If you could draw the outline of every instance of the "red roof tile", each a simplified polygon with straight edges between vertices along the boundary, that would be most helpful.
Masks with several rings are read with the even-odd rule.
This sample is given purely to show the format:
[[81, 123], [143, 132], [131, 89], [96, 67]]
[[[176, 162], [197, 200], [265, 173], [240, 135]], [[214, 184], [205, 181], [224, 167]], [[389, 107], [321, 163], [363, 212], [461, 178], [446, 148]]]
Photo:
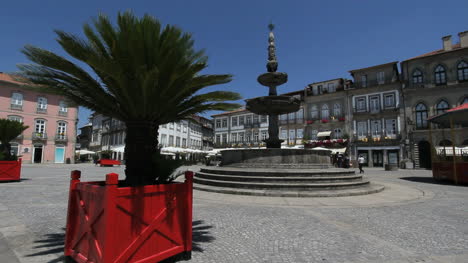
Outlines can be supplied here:
[[457, 43], [457, 44], [452, 45], [452, 50], [446, 51], [443, 49], [441, 49], [429, 52], [415, 57], [410, 58], [404, 61], [406, 61], [421, 58], [426, 57], [443, 53], [448, 52], [454, 51], [455, 50], [462, 49], [462, 48], [460, 44], [461, 43]]
[[24, 84], [22, 83], [17, 81], [10, 75], [5, 73], [1, 73], [0, 71], [0, 81], [9, 82], [9, 83], [18, 84]]
[[211, 115], [211, 117], [219, 116], [228, 115], [234, 113], [245, 111], [248, 111], [244, 108], [240, 109], [239, 109], [231, 111], [221, 113], [217, 114]]

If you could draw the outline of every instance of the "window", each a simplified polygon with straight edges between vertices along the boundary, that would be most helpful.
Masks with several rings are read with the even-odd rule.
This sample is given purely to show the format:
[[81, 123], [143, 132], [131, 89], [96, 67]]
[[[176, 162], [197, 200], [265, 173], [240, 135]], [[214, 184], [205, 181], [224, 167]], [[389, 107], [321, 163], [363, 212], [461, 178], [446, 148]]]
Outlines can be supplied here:
[[369, 100], [370, 111], [373, 112], [379, 112], [380, 110], [380, 96], [371, 96]]
[[258, 123], [259, 121], [259, 115], [255, 114], [253, 114], [253, 123]]
[[367, 87], [367, 75], [362, 75], [361, 78], [361, 85], [363, 88]]
[[377, 83], [380, 84], [384, 84], [385, 82], [385, 73], [383, 72], [378, 72], [377, 75]]
[[240, 133], [238, 133], [239, 142], [243, 142], [244, 140], [244, 133], [242, 132]]
[[371, 123], [371, 132], [372, 136], [377, 137], [381, 135], [382, 128], [380, 120], [372, 120]]
[[187, 140], [188, 139], [184, 138], [182, 140], [182, 147], [186, 148], [187, 146]]
[[222, 135], [222, 140], [223, 144], [226, 144], [228, 142], [227, 139], [227, 134], [225, 133], [223, 134]]
[[335, 92], [335, 83], [328, 83], [328, 92], [330, 93]]
[[176, 129], [177, 131], [181, 131], [181, 124], [180, 123], [176, 123]]
[[58, 122], [57, 127], [57, 138], [60, 139], [65, 139], [66, 137], [66, 123], [64, 122]]
[[253, 140], [255, 141], [253, 142], [258, 142], [259, 140], [259, 132], [258, 131], [254, 132], [254, 133], [253, 137], [254, 136]]
[[414, 71], [412, 75], [414, 85], [415, 84], [419, 84], [423, 83], [423, 73], [418, 69]]
[[385, 121], [385, 127], [386, 135], [389, 136], [395, 136], [397, 131], [396, 130], [396, 119], [388, 119], [386, 120]]
[[20, 116], [11, 115], [7, 117], [9, 118], [8, 119], [13, 121], [17, 121], [18, 122], [23, 123], [23, 118]]
[[324, 119], [328, 119], [329, 117], [329, 108], [327, 104], [323, 104], [325, 105], [322, 105], [321, 112], [321, 118]]
[[261, 123], [266, 123], [267, 121], [267, 115], [261, 115]]
[[217, 128], [221, 128], [221, 121], [222, 120], [218, 119], [215, 121], [216, 125], [215, 127]]
[[429, 127], [428, 126], [427, 119], [428, 115], [427, 106], [422, 103], [418, 103], [415, 108], [416, 118], [416, 128], [420, 129]]
[[303, 109], [299, 109], [296, 113], [296, 119], [301, 122], [303, 121], [303, 117], [304, 113]]
[[11, 108], [14, 109], [22, 109], [23, 101], [23, 95], [20, 93], [14, 93], [12, 94], [11, 103]]
[[303, 137], [303, 129], [297, 129], [296, 134], [298, 139], [302, 139]]
[[262, 140], [266, 140], [268, 137], [268, 135], [267, 130], [262, 130], [261, 133], [261, 138]]
[[38, 111], [45, 111], [47, 108], [47, 99], [44, 97], [38, 97], [38, 106], [37, 104]]
[[322, 94], [323, 93], [323, 89], [322, 85], [318, 85], [317, 88], [319, 93]]
[[441, 65], [438, 65], [435, 69], [434, 73], [435, 79], [436, 86], [437, 85], [441, 85], [446, 84], [446, 72], [445, 68]]
[[232, 133], [231, 136], [231, 142], [237, 142], [237, 133]]
[[215, 139], [216, 144], [220, 144], [221, 143], [221, 139], [219, 138], [221, 138], [219, 134], [217, 135], [216, 136], [216, 141]]
[[251, 124], [252, 120], [252, 116], [251, 115], [247, 115], [249, 116], [246, 116], [246, 124]]
[[333, 113], [336, 118], [337, 116], [337, 118], [341, 116], [341, 105], [339, 103], [335, 103], [333, 107]]
[[367, 106], [366, 103], [366, 97], [359, 97], [357, 98], [356, 99], [356, 109], [359, 113], [360, 112], [366, 111]]
[[289, 123], [294, 123], [295, 121], [295, 112], [292, 112], [288, 114], [288, 117]]
[[237, 126], [238, 122], [238, 117], [232, 117], [231, 119], [233, 128], [235, 126]]
[[181, 138], [178, 136], [176, 136], [176, 147], [180, 147], [181, 145]]
[[291, 140], [295, 140], [295, 130], [291, 129], [293, 130], [289, 130], [289, 139]]
[[316, 105], [312, 105], [310, 108], [310, 118], [313, 120], [318, 119], [318, 110]]
[[364, 122], [357, 122], [357, 133], [358, 137], [363, 137], [367, 136], [368, 132], [367, 131], [367, 122], [363, 121]]
[[310, 136], [312, 140], [316, 140], [317, 138], [318, 130], [312, 130], [311, 132], [311, 136]]
[[17, 156], [19, 153], [19, 144], [17, 143], [12, 143], [14, 142], [10, 143], [11, 150], [10, 151], [11, 155], [13, 155]]
[[172, 123], [169, 123], [169, 129], [174, 129], [174, 123], [170, 122]]
[[334, 128], [334, 139], [338, 139], [342, 138], [342, 130], [340, 128], [336, 128], [335, 130]]
[[239, 116], [239, 125], [244, 125], [245, 117], [243, 116]]
[[384, 104], [385, 108], [390, 108], [395, 107], [395, 94], [385, 94], [384, 97]]
[[159, 142], [163, 147], [166, 146], [167, 146], [167, 136], [166, 134], [162, 134], [161, 137], [161, 141]]
[[183, 133], [187, 133], [187, 128], [188, 128], [186, 124], [183, 124]]
[[67, 105], [64, 101], [60, 101], [59, 104], [59, 112], [61, 112], [66, 113], [68, 110]]
[[459, 63], [457, 67], [457, 72], [458, 80], [461, 81], [468, 81], [468, 64], [464, 61], [463, 61]]
[[250, 132], [246, 132], [245, 135], [245, 140], [246, 142], [250, 142], [251, 140], [251, 133]]
[[174, 146], [174, 137], [175, 136], [171, 135], [170, 134], [169, 139], [168, 145], [170, 146]]
[[449, 104], [445, 100], [441, 100], [436, 106], [436, 114], [440, 114], [448, 110], [449, 108]]
[[282, 139], [286, 139], [287, 137], [287, 132], [289, 132], [285, 129], [281, 129], [280, 139], [281, 138]]

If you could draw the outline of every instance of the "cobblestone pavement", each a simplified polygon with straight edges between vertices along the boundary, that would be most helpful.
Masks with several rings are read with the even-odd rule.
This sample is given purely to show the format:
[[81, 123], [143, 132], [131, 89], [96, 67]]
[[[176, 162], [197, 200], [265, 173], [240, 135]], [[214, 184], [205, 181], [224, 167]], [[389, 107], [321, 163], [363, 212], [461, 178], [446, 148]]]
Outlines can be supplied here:
[[[418, 170], [401, 170], [397, 172], [387, 172], [376, 168], [366, 170], [366, 175], [373, 182], [385, 185], [386, 189], [381, 193], [364, 196], [332, 198], [292, 198], [250, 197], [218, 194], [194, 191], [194, 249], [191, 262], [350, 262], [468, 262], [468, 187], [434, 183], [430, 176], [430, 171]], [[102, 180], [107, 172], [117, 172], [123, 176], [123, 167], [104, 168], [87, 165], [49, 165], [43, 166], [23, 165], [23, 182], [0, 183], [0, 263], [31, 262], [62, 262], [64, 231], [70, 170], [77, 169], [82, 170], [82, 180]]]

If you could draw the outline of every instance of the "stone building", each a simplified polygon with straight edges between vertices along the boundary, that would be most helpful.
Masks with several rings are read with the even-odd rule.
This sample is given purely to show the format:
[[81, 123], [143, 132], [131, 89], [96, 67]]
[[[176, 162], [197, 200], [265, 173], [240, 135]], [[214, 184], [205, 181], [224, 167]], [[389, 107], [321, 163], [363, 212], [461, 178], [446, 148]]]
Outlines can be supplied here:
[[[349, 128], [349, 113], [350, 109], [346, 94], [345, 85], [346, 80], [341, 78], [318, 82], [307, 85], [304, 91], [305, 96], [303, 105], [306, 117], [305, 124], [305, 140], [313, 142], [314, 146], [323, 146], [328, 147], [332, 140], [336, 140], [340, 139], [343, 148], [351, 132]], [[322, 145], [323, 141], [328, 143]]]
[[[431, 168], [431, 156], [428, 117], [438, 114], [463, 103], [468, 103], [468, 31], [458, 33], [460, 41], [453, 45], [451, 36], [442, 37], [442, 48], [401, 62], [402, 73], [404, 104], [404, 118], [407, 122], [406, 131], [410, 143], [408, 149], [408, 157], [414, 161], [416, 167]], [[468, 128], [458, 126], [454, 129], [455, 141], [452, 141], [450, 130], [439, 127], [433, 126], [432, 134], [435, 147], [454, 144], [458, 146], [463, 145], [468, 146]]]
[[402, 136], [404, 129], [404, 123], [400, 116], [402, 110], [401, 103], [401, 87], [398, 69], [398, 62], [392, 62], [384, 64], [349, 71], [354, 79], [354, 84], [347, 90], [349, 99], [349, 104], [352, 110], [351, 139], [351, 152], [353, 156], [363, 155], [367, 165], [371, 167], [380, 166], [387, 164], [398, 164], [403, 158], [404, 135]]
[[74, 162], [74, 158], [76, 141], [76, 125], [78, 114], [78, 107], [68, 105], [64, 97], [50, 94], [46, 94], [22, 88], [22, 83], [18, 82], [8, 74], [0, 73], [0, 118], [7, 118], [11, 120], [15, 120], [23, 123], [29, 127], [11, 143], [13, 153], [17, 155], [21, 155], [24, 163], [57, 163]]
[[299, 98], [301, 102], [301, 107], [297, 112], [293, 112], [286, 114], [279, 115], [279, 138], [285, 141], [281, 145], [287, 145], [291, 146], [296, 145], [302, 145], [304, 138], [305, 123], [304, 112], [304, 93], [303, 89], [298, 91], [290, 92], [291, 93], [281, 94], [284, 95]]

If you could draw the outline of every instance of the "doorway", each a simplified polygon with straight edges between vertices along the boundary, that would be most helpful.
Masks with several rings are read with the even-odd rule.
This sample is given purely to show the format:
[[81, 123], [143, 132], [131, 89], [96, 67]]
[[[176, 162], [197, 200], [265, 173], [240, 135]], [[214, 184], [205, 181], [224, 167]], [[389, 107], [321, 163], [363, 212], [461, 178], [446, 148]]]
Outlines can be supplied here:
[[65, 147], [63, 146], [56, 146], [55, 153], [55, 163], [64, 163], [65, 155]]
[[372, 153], [372, 158], [373, 166], [376, 167], [383, 167], [383, 151], [381, 150], [373, 150]]
[[419, 158], [419, 160], [420, 168], [432, 169], [431, 160], [431, 152], [430, 143], [427, 141], [420, 141], [418, 144]]
[[33, 151], [33, 163], [42, 163], [43, 151], [43, 145], [34, 145]]

